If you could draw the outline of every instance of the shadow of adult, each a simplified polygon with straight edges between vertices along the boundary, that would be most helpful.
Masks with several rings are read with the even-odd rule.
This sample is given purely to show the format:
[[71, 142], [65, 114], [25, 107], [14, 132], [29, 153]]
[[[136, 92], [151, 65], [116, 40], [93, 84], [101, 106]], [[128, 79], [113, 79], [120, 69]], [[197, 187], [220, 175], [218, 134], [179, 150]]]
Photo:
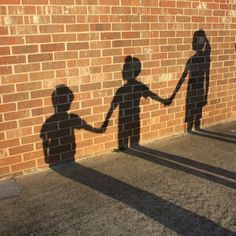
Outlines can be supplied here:
[[65, 85], [58, 85], [52, 94], [51, 98], [55, 113], [46, 120], [41, 129], [40, 136], [43, 141], [43, 148], [45, 160], [50, 166], [56, 163], [67, 162], [73, 162], [75, 157], [76, 148], [75, 135], [75, 129], [84, 129], [93, 132], [97, 133], [101, 133], [100, 129], [94, 128], [87, 124], [85, 120], [79, 117], [77, 114], [71, 113], [69, 111], [71, 104], [74, 98], [73, 92]]
[[187, 88], [186, 102], [185, 111], [185, 122], [187, 122], [187, 131], [191, 132], [194, 126], [195, 130], [200, 129], [202, 116], [203, 107], [207, 104], [209, 87], [210, 71], [210, 61], [211, 47], [206, 35], [205, 31], [200, 29], [194, 33], [193, 38], [192, 45], [192, 49], [196, 52], [187, 62], [183, 73], [177, 85], [173, 94], [169, 100], [172, 101], [186, 79], [187, 75], [189, 75], [188, 83]]
[[148, 97], [164, 104], [165, 104], [166, 100], [167, 99], [163, 99], [156, 94], [151, 91], [146, 85], [136, 80], [141, 71], [142, 64], [138, 58], [130, 56], [126, 56], [122, 71], [122, 78], [126, 83], [116, 91], [116, 93], [111, 103], [111, 105], [104, 122], [103, 127], [106, 128], [114, 110], [119, 106], [118, 125], [118, 148], [122, 150], [123, 149], [129, 146], [133, 146], [139, 143], [140, 139], [140, 101], [142, 97], [147, 99]]

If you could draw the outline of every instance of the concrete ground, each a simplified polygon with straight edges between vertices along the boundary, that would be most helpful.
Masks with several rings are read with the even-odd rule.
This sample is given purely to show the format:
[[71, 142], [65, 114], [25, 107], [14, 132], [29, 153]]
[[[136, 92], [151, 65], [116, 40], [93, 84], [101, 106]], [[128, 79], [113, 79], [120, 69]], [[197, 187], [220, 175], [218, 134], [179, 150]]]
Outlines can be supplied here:
[[196, 132], [150, 143], [144, 146], [139, 146], [123, 152], [115, 152], [102, 156], [84, 160], [63, 167], [15, 178], [12, 185], [16, 189], [7, 195], [10, 183], [4, 185], [2, 180], [2, 192], [6, 191], [0, 202], [0, 235], [116, 235], [232, 235], [236, 235], [236, 121], [235, 121]]

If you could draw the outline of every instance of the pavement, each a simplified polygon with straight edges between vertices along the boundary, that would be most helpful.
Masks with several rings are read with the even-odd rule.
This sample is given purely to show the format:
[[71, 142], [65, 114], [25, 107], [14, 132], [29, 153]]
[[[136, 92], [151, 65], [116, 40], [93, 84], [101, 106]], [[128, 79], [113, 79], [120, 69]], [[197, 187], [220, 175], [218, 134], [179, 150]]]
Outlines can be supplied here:
[[236, 121], [232, 121], [195, 132], [155, 141], [123, 151], [113, 152], [100, 156], [86, 159], [61, 167], [22, 176], [13, 179], [0, 181], [0, 235], [113, 235], [208, 235], [236, 235]]

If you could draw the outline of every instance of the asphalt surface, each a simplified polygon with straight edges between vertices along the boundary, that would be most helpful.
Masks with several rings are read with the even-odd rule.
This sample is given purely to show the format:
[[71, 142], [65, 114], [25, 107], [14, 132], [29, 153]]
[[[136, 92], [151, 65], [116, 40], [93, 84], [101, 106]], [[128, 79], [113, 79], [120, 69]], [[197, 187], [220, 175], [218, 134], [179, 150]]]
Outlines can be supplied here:
[[117, 235], [232, 235], [236, 235], [236, 121], [211, 127], [203, 130], [149, 143], [126, 150], [79, 161], [62, 167], [14, 178], [10, 180], [0, 180], [0, 235]]

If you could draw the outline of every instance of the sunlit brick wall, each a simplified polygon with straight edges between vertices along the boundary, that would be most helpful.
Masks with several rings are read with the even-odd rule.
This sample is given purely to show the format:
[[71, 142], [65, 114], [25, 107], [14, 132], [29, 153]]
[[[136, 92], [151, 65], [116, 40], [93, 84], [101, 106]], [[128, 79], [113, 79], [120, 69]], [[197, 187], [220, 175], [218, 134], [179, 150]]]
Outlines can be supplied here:
[[[121, 72], [125, 57], [129, 54], [136, 57], [142, 62], [142, 70], [138, 78], [155, 93], [164, 98], [170, 97], [183, 72], [186, 63], [190, 57], [194, 55], [192, 48], [192, 38], [195, 31], [201, 28], [205, 31], [211, 47], [211, 59], [209, 92], [207, 105], [203, 109], [202, 125], [205, 126], [236, 118], [236, 0], [188, 0], [184, 1], [140, 0], [0, 0], [0, 136], [0, 176], [23, 173], [47, 166], [45, 162], [40, 131], [45, 120], [54, 113], [51, 98], [52, 93], [57, 85], [64, 84], [73, 91], [75, 97], [69, 112], [76, 114], [85, 120], [90, 125], [97, 128], [101, 126], [110, 107], [111, 102], [116, 92], [124, 83]], [[141, 128], [140, 133], [141, 143], [154, 139], [185, 132], [186, 126], [184, 121], [187, 78], [172, 104], [166, 107], [158, 102], [150, 99], [141, 99], [140, 112]], [[117, 147], [117, 141], [118, 107], [111, 118], [108, 128], [104, 134], [97, 134], [81, 129], [75, 131], [76, 143], [76, 158], [110, 151]]]

